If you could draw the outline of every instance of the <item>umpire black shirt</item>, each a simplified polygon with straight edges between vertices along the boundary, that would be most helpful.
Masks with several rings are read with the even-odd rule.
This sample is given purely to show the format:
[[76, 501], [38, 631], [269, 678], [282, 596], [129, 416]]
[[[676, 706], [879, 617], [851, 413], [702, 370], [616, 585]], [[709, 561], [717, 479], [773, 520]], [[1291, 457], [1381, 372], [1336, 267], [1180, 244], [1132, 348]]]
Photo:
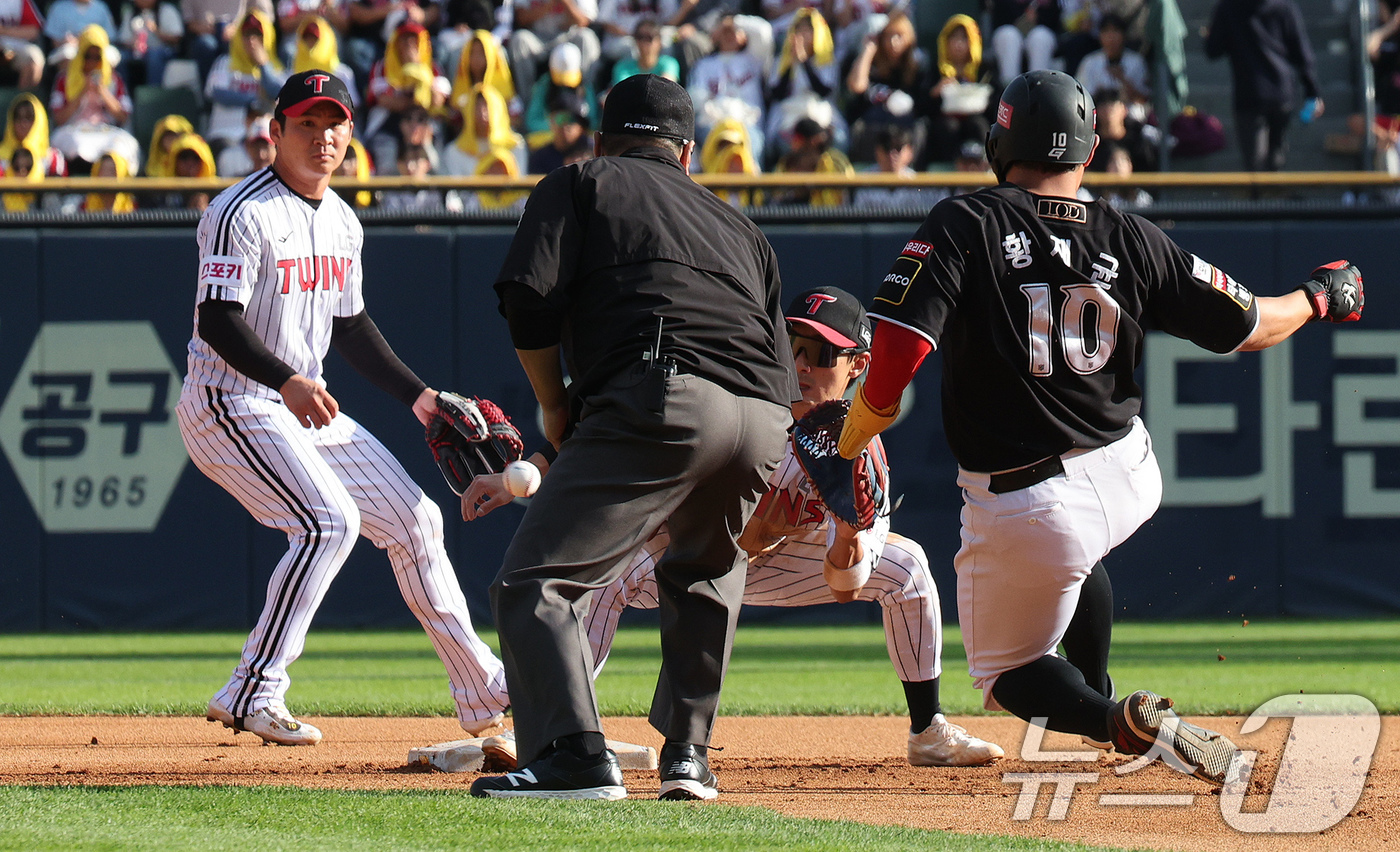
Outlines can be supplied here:
[[[657, 335], [658, 317], [663, 321], [662, 352], [676, 359], [680, 371], [705, 378], [738, 395], [786, 405], [800, 397], [781, 311], [781, 288], [776, 258], [764, 235], [753, 223], [690, 179], [674, 156], [660, 148], [635, 148], [620, 156], [603, 157], [557, 169], [546, 176], [532, 192], [495, 286], [503, 315], [514, 316], [511, 333], [518, 349], [537, 349], [561, 342], [577, 396], [587, 396], [639, 363]], [[517, 318], [522, 312], [539, 321], [526, 341]]]

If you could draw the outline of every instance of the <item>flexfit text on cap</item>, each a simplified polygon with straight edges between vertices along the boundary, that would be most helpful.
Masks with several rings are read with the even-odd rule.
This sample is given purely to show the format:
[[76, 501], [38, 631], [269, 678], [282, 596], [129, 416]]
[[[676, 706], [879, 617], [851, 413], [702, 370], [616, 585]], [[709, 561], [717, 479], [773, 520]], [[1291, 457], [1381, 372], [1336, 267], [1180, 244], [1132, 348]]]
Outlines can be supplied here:
[[686, 142], [694, 140], [694, 112], [691, 100], [685, 89], [676, 82], [656, 75], [644, 74], [627, 78], [614, 85], [604, 104], [600, 130], [605, 134], [646, 135], [665, 137]]
[[850, 293], [833, 285], [809, 289], [791, 300], [784, 318], [790, 323], [799, 326], [798, 331], [809, 330], [822, 340], [843, 348], [864, 350], [869, 348], [872, 338], [871, 326], [862, 303]]
[[345, 84], [341, 79], [327, 71], [314, 69], [290, 76], [279, 91], [274, 111], [278, 119], [285, 115], [299, 116], [316, 103], [325, 102], [336, 104], [344, 111], [347, 118], [353, 117], [353, 101]]

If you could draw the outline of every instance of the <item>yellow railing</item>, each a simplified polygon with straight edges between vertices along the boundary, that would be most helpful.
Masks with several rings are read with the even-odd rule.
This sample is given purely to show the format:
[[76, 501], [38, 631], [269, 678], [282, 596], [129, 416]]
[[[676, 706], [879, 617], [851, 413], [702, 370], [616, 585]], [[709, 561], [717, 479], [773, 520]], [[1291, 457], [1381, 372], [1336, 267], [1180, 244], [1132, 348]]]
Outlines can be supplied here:
[[[1139, 173], [1123, 179], [1100, 173], [1087, 173], [1084, 183], [1089, 187], [1134, 186], [1146, 189], [1169, 188], [1215, 189], [1283, 187], [1355, 187], [1400, 186], [1400, 179], [1385, 173], [1323, 171], [1262, 173], [1232, 172], [1189, 172]], [[883, 187], [913, 187], [942, 188], [992, 185], [992, 175], [940, 171], [906, 177], [877, 173], [859, 173], [851, 176], [802, 173], [746, 175], [696, 175], [697, 183], [715, 189], [757, 188], [762, 189], [802, 186], [838, 188]], [[0, 192], [136, 192], [141, 193], [216, 192], [237, 182], [233, 179], [136, 178], [120, 180], [109, 178], [49, 178], [34, 184], [24, 179], [0, 178]], [[333, 188], [351, 190], [389, 190], [424, 189], [493, 191], [532, 188], [541, 176], [529, 175], [516, 178], [501, 176], [462, 177], [438, 176], [424, 179], [387, 176], [366, 179], [337, 178], [332, 181]]]

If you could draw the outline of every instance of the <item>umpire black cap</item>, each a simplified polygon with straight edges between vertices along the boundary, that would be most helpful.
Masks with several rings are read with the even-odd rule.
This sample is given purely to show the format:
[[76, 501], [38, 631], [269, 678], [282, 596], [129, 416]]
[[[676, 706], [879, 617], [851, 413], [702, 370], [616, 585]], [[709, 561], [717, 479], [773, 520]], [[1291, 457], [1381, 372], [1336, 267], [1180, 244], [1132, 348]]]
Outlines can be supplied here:
[[653, 136], [665, 137], [685, 143], [694, 139], [694, 116], [693, 105], [687, 91], [676, 82], [656, 75], [644, 74], [626, 78], [615, 85], [609, 92], [603, 107], [600, 130], [606, 134]]
[[1069, 165], [1086, 164], [1093, 153], [1095, 132], [1095, 106], [1091, 96], [1078, 81], [1068, 74], [1052, 70], [1038, 70], [1019, 75], [1007, 86], [998, 105], [996, 122], [991, 128], [986, 141], [987, 158], [998, 178], [1003, 180], [1011, 164], [1018, 161]]

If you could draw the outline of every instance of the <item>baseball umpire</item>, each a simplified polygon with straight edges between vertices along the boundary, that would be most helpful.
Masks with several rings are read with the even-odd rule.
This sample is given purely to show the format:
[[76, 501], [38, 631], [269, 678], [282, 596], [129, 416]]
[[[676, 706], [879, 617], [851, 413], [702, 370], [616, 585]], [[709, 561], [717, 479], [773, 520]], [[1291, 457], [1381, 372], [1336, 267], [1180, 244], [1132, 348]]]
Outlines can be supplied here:
[[[875, 600], [882, 606], [888, 654], [902, 684], [911, 721], [906, 750], [909, 764], [924, 766], [965, 766], [987, 764], [1003, 756], [1001, 747], [973, 736], [943, 715], [939, 697], [943, 635], [939, 596], [923, 550], [918, 543], [890, 531], [890, 487], [884, 450], [877, 436], [865, 450], [862, 462], [870, 475], [863, 488], [874, 508], [869, 528], [861, 529], [841, 519], [822, 496], [791, 443], [739, 541], [749, 557], [743, 599], [744, 604], [791, 607], [861, 600]], [[799, 294], [789, 304], [787, 320], [802, 399], [791, 406], [799, 419], [825, 405], [842, 406], [842, 394], [868, 367], [871, 329], [863, 306], [855, 296], [837, 287], [818, 287]], [[628, 606], [655, 610], [660, 603], [655, 569], [669, 547], [670, 535], [664, 527], [645, 543], [616, 582], [596, 592], [585, 625], [598, 674], [608, 656], [621, 614]], [[476, 478], [464, 500], [468, 521], [512, 500], [500, 474]]]
[[[776, 257], [756, 226], [688, 178], [694, 126], [692, 106], [684, 88], [659, 76], [641, 75], [618, 83], [607, 98], [593, 161], [554, 170], [533, 191], [495, 286], [520, 359], [543, 410], [546, 435], [559, 451], [519, 526], [491, 592], [513, 709], [521, 770], [475, 780], [472, 795], [612, 799], [626, 796], [618, 765], [601, 732], [583, 625], [592, 591], [615, 581], [639, 546], [667, 522], [673, 542], [660, 566], [662, 666], [649, 720], [663, 734], [661, 798], [704, 798], [710, 776], [706, 753], [743, 590], [742, 552], [736, 541], [783, 452], [790, 402], [798, 397], [789, 350], [781, 341], [783, 319]], [[567, 392], [562, 376], [561, 351], [573, 381]]]
[[[1113, 598], [1100, 560], [1151, 516], [1161, 500], [1161, 477], [1139, 414], [1142, 393], [1133, 380], [1147, 329], [1159, 329], [1219, 353], [1264, 349], [1282, 341], [1311, 319], [1358, 320], [1364, 301], [1360, 272], [1344, 260], [1321, 267], [1297, 291], [1278, 297], [1257, 297], [1225, 273], [1175, 245], [1156, 226], [1104, 204], [1074, 200], [1096, 145], [1093, 100], [1071, 76], [1040, 70], [1018, 77], [1005, 90], [985, 147], [1001, 185], [938, 203], [896, 260], [874, 299], [871, 315], [880, 319], [872, 346], [872, 364], [845, 424], [839, 450], [850, 459], [895, 419], [902, 390], [935, 345], [943, 348], [943, 420], [963, 491], [962, 545], [955, 558], [960, 618], [970, 669], [988, 709], [1001, 709], [1133, 754], [1160, 756], [1175, 769], [1219, 785], [1225, 778], [1237, 749], [1222, 735], [1179, 720], [1169, 699], [1144, 690], [1116, 702], [1106, 668]], [[1060, 657], [1055, 652], [1072, 620], [1080, 633]]]
[[194, 465], [237, 499], [261, 524], [287, 533], [289, 548], [270, 577], [264, 608], [228, 683], [209, 701], [208, 719], [283, 745], [317, 744], [322, 735], [316, 727], [296, 719], [286, 708], [287, 668], [301, 654], [314, 612], [361, 534], [387, 551], [401, 594], [427, 632], [447, 670], [461, 726], [474, 734], [501, 721], [506, 703], [504, 669], [473, 629], [466, 602], [444, 547], [441, 513], [381, 442], [341, 410], [323, 379], [323, 357], [332, 345], [353, 367], [428, 424], [438, 396], [397, 358], [364, 308], [361, 263], [363, 232], [354, 212], [327, 186], [344, 156], [352, 134], [352, 99], [343, 82], [327, 72], [312, 70], [292, 76], [279, 91], [272, 128], [277, 160], [218, 195], [198, 225], [199, 265], [195, 332], [188, 346], [188, 372], [176, 410], [181, 434]]

